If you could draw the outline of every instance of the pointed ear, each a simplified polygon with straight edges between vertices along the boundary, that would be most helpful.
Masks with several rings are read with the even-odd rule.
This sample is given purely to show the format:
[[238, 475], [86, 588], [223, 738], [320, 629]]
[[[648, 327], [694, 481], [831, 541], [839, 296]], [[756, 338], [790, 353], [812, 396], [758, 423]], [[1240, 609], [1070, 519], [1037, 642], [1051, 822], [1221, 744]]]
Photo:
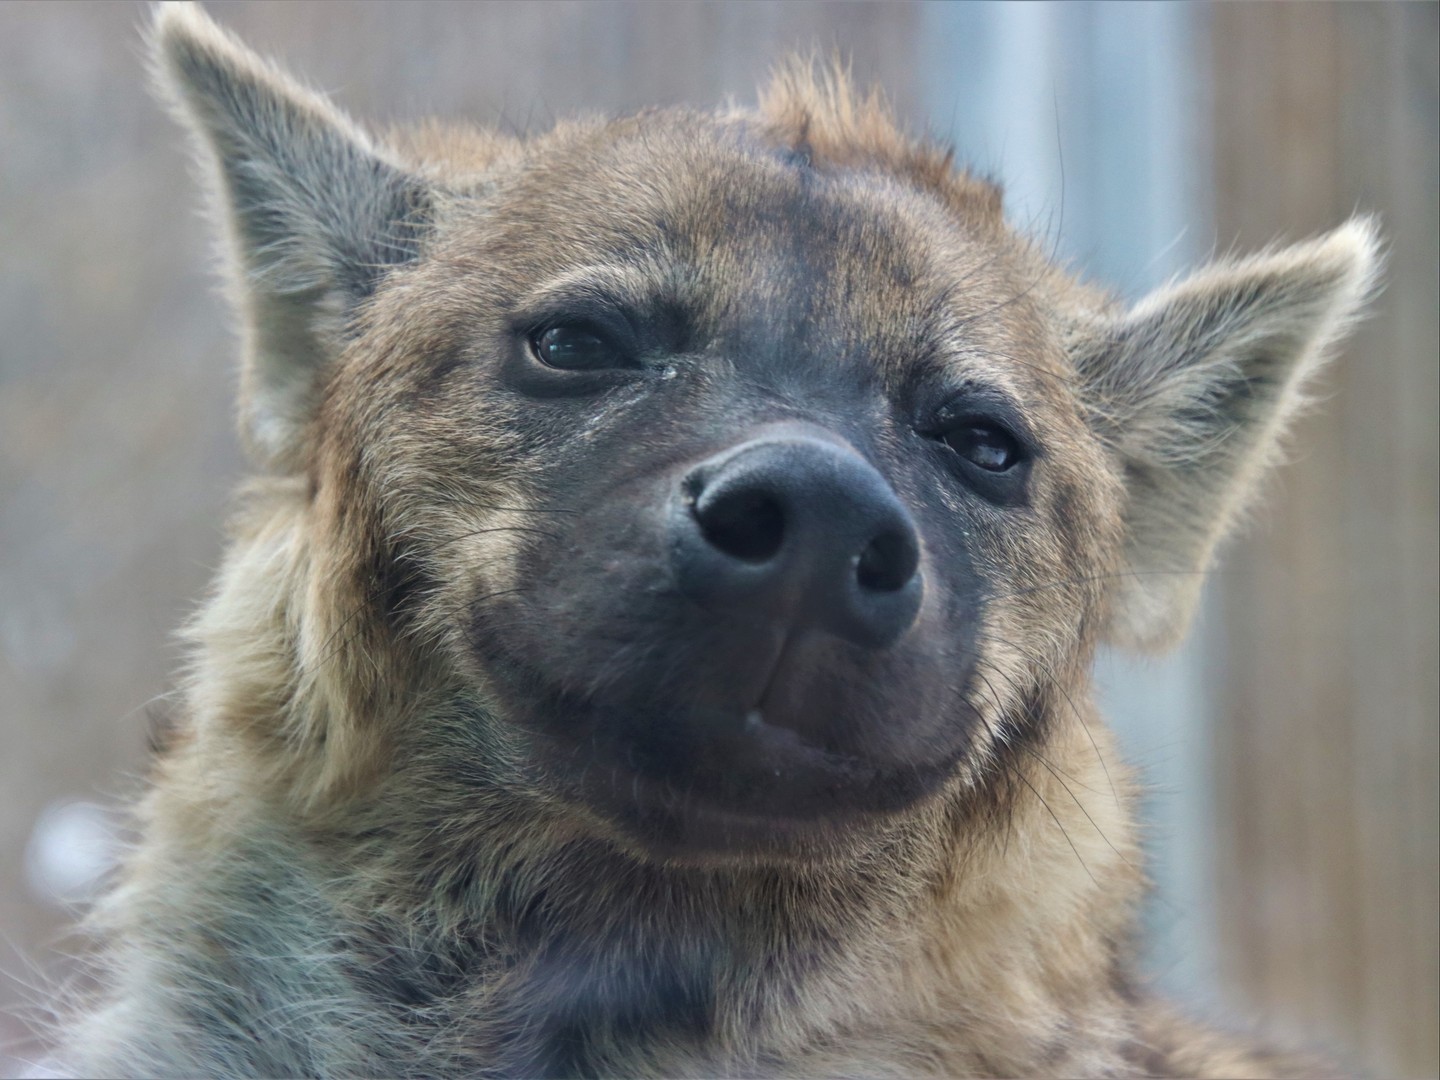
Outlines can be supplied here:
[[1277, 459], [1282, 434], [1306, 401], [1305, 388], [1331, 346], [1345, 333], [1374, 289], [1379, 266], [1378, 241], [1373, 221], [1356, 219], [1322, 239], [1210, 267], [1150, 295], [1124, 314], [1087, 327], [1073, 344], [1074, 359], [1095, 428], [1123, 464], [1128, 492], [1126, 566], [1117, 591], [1111, 637], [1117, 644], [1160, 650], [1175, 643], [1184, 632], [1216, 546], [1254, 495], [1262, 477]]
[[303, 460], [305, 435], [323, 370], [343, 345], [354, 311], [391, 267], [416, 257], [430, 200], [426, 185], [405, 170], [337, 109], [243, 46], [192, 3], [164, 3], [157, 8], [151, 40], [154, 66], [162, 91], [197, 136], [229, 248], [229, 261], [243, 322], [245, 356], [241, 389], [242, 432], [262, 461], [280, 469], [297, 469]]

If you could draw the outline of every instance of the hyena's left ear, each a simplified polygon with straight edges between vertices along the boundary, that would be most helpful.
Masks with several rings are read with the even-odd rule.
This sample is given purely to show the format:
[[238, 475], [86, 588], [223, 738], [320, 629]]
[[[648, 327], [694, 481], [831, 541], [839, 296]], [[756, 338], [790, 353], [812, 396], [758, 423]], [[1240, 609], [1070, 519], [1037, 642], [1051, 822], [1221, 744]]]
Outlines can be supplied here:
[[1233, 262], [1214, 265], [1150, 295], [1125, 314], [1088, 326], [1073, 343], [1073, 353], [1094, 427], [1119, 458], [1126, 477], [1126, 564], [1117, 585], [1111, 637], [1115, 643], [1154, 651], [1172, 645], [1184, 632], [1215, 548], [1255, 492], [1264, 473], [1275, 461], [1282, 433], [1304, 403], [1306, 383], [1374, 290], [1379, 264], [1378, 241], [1373, 221], [1356, 219], [1319, 240]]
[[245, 338], [241, 391], [242, 432], [262, 462], [286, 471], [301, 467], [306, 431], [325, 366], [342, 347], [356, 305], [373, 292], [385, 271], [416, 256], [430, 199], [427, 188], [333, 106], [246, 48], [190, 2], [158, 5], [152, 33], [153, 60], [161, 88], [199, 138], [227, 238]]

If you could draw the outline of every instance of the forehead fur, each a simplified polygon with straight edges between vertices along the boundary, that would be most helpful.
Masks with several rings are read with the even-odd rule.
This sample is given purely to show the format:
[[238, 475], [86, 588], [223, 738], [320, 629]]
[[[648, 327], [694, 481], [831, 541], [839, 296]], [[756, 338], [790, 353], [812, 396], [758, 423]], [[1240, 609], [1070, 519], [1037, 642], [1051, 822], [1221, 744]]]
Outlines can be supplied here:
[[762, 118], [779, 141], [816, 161], [842, 166], [880, 168], [938, 195], [973, 228], [985, 225], [998, 229], [1002, 223], [1002, 194], [999, 186], [956, 167], [953, 149], [908, 136], [899, 126], [878, 86], [862, 93], [855, 88], [846, 69], [838, 62], [821, 65], [795, 56], [781, 65], [760, 94], [759, 108]]
[[[837, 61], [821, 63], [795, 55], [782, 63], [759, 93], [758, 110], [736, 109], [718, 118], [724, 120], [759, 121], [760, 132], [800, 160], [822, 166], [880, 171], [939, 198], [974, 233], [997, 233], [1003, 230], [1002, 188], [955, 165], [953, 148], [911, 136], [901, 128], [878, 86], [862, 92], [855, 87], [845, 66]], [[525, 164], [528, 150], [570, 145], [606, 131], [623, 131], [629, 125], [596, 118], [565, 119], [543, 135], [524, 138], [492, 130], [433, 122], [391, 132], [388, 142], [447, 182], [464, 187], [465, 177], [479, 177], [498, 166]], [[655, 123], [660, 109], [636, 118]]]

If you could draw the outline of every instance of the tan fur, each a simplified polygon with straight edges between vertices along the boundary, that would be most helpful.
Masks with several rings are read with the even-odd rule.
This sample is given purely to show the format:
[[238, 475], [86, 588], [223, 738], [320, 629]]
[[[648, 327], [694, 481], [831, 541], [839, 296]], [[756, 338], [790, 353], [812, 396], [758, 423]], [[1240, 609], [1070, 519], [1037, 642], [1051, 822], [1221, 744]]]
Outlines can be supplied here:
[[[705, 1075], [846, 1076], [1307, 1075], [1314, 1066], [1187, 1023], [1150, 997], [1130, 967], [1137, 906], [1145, 888], [1135, 818], [1136, 785], [1091, 703], [1088, 666], [1101, 640], [1158, 648], [1179, 636], [1216, 545], [1249, 501], [1316, 364], [1368, 295], [1376, 268], [1374, 227], [1357, 221], [1317, 242], [1211, 267], [1127, 309], [1064, 274], [1004, 224], [999, 190], [898, 130], [878, 97], [856, 95], [841, 72], [787, 66], [763, 94], [759, 109], [570, 122], [528, 141], [427, 125], [379, 143], [184, 4], [162, 7], [153, 33], [158, 72], [211, 163], [246, 328], [242, 422], [265, 475], [248, 485], [214, 592], [193, 624], [186, 714], [139, 812], [142, 839], [96, 917], [104, 991], [68, 1023], [66, 1054], [77, 1075]], [[652, 472], [715, 450], [692, 433], [740, 409], [762, 426], [801, 417], [863, 445], [921, 521], [926, 582], [947, 582], [949, 552], [963, 550], [984, 582], [974, 648], [962, 649], [942, 584], [929, 585], [905, 643], [827, 675], [869, 704], [939, 749], [966, 726], [966, 752], [924, 798], [783, 843], [662, 852], [612, 813], [557, 783], [516, 712], [508, 665], [486, 650], [514, 645], [578, 700], [608, 700], [639, 669], [663, 692], [697, 656], [624, 621], [648, 585], [614, 515], [577, 521], [553, 485], [631, 452], [641, 464], [605, 475], [618, 501]], [[510, 316], [586, 292], [686, 314], [686, 347], [546, 424], [550, 399], [516, 393], [496, 356]], [[943, 478], [901, 405], [939, 380], [1013, 401], [1043, 447], [1016, 507], [991, 506]], [[860, 421], [785, 383], [811, 353], [885, 406]], [[771, 342], [787, 342], [759, 378], [742, 375]], [[706, 413], [705, 396], [734, 383], [740, 398]], [[964, 685], [948, 686], [946, 662], [973, 657]]]

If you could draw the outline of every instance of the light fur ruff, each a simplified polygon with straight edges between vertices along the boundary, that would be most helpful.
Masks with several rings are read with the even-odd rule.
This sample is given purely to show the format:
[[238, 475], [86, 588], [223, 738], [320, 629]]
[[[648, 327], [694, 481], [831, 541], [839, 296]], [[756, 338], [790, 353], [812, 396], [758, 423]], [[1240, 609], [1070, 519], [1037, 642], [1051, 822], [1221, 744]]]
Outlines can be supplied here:
[[[1260, 1076], [1313, 1074], [1314, 1065], [1184, 1021], [1139, 984], [1130, 957], [1143, 881], [1135, 820], [1136, 789], [1092, 703], [1088, 666], [1100, 641], [1159, 650], [1181, 636], [1216, 546], [1250, 502], [1315, 371], [1373, 291], [1378, 261], [1375, 226], [1358, 218], [1321, 239], [1205, 268], [1128, 308], [1074, 279], [1004, 224], [999, 190], [899, 131], [878, 97], [856, 95], [841, 73], [789, 65], [753, 109], [566, 122], [533, 139], [426, 126], [378, 140], [186, 4], [164, 4], [153, 23], [154, 68], [208, 167], [244, 333], [241, 425], [260, 475], [246, 487], [214, 593], [190, 626], [185, 705], [138, 812], [141, 838], [93, 918], [100, 989], [64, 1022], [64, 1066], [78, 1076]], [[818, 424], [867, 456], [919, 522], [926, 599], [903, 642], [835, 667], [808, 692], [928, 747], [961, 747], [931, 788], [881, 812], [825, 818], [778, 840], [743, 815], [692, 851], [685, 800], [659, 840], [561, 782], [528, 718], [537, 697], [512, 671], [531, 660], [575, 700], [682, 700], [689, 680], [724, 685], [725, 665], [680, 632], [654, 636], [655, 570], [634, 523], [608, 509], [644, 477], [716, 451], [711, 434], [735, 420]], [[627, 372], [553, 372], [508, 345], [515, 316], [576, 296], [658, 313], [635, 332], [680, 335]], [[981, 497], [923, 418], [940, 385], [1008, 403], [1034, 447], [1023, 485]], [[578, 376], [604, 382], [593, 394], [515, 389]], [[949, 589], [979, 583], [964, 621], [939, 608]]]

